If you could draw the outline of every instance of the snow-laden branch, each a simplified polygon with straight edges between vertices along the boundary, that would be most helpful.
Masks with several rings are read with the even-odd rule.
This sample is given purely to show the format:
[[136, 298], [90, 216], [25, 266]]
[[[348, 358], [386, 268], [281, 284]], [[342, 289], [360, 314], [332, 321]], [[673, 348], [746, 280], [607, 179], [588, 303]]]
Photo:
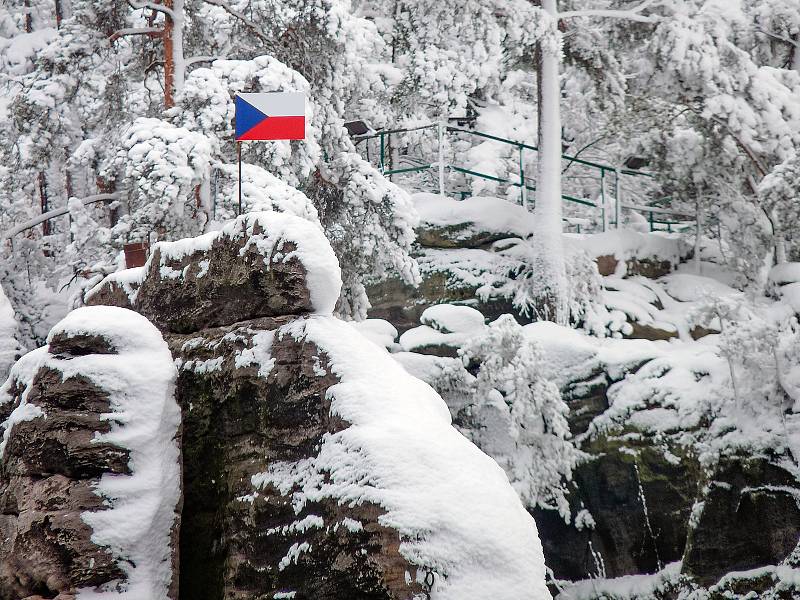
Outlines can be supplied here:
[[796, 48], [800, 48], [800, 41], [791, 39], [781, 35], [758, 28], [756, 28], [756, 31], [774, 39], [784, 42], [791, 45]]
[[[5, 240], [10, 239], [14, 236], [22, 232], [32, 228], [48, 220], [69, 213], [69, 207], [63, 207], [48, 211], [29, 220], [19, 224], [3, 233], [0, 239]], [[121, 192], [114, 192], [89, 196], [80, 200], [85, 205], [100, 202], [109, 202], [117, 199], [121, 196]]]
[[661, 18], [657, 15], [646, 15], [640, 14], [646, 9], [652, 6], [656, 0], [646, 0], [637, 6], [627, 10], [621, 9], [584, 9], [559, 13], [556, 18], [561, 19], [575, 17], [588, 17], [592, 16], [617, 18], [647, 23], [652, 23], [656, 22]]
[[222, 58], [222, 56], [216, 55], [211, 55], [207, 56], [196, 56], [185, 59], [185, 63], [186, 67], [188, 67], [198, 63], [209, 62], [209, 63]]
[[173, 10], [162, 4], [145, 0], [141, 2], [134, 0], [128, 0], [128, 4], [135, 9], [151, 9], [168, 15], [171, 19], [175, 20], [175, 14]]
[[150, 35], [163, 33], [163, 29], [156, 27], [148, 27], [144, 28], [126, 28], [115, 31], [108, 39], [112, 42], [122, 37], [138, 35]]
[[239, 20], [252, 30], [255, 35], [268, 44], [270, 41], [268, 37], [264, 35], [259, 26], [245, 15], [235, 9], [225, 0], [202, 0], [205, 2], [219, 7], [225, 10], [229, 14]]

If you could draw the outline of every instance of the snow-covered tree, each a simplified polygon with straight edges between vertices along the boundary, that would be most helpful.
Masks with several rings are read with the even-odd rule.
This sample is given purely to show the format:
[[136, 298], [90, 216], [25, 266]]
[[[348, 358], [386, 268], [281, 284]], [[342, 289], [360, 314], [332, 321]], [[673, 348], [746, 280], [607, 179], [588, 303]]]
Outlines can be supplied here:
[[557, 510], [566, 521], [570, 514], [567, 498], [567, 485], [581, 454], [573, 444], [566, 417], [568, 410], [555, 384], [547, 378], [542, 351], [537, 343], [526, 337], [524, 330], [511, 315], [503, 315], [487, 327], [486, 331], [465, 343], [459, 351], [463, 364], [445, 368], [435, 384], [445, 397], [454, 396], [453, 404], [463, 404], [458, 421], [461, 430], [505, 469], [514, 487], [528, 506]]

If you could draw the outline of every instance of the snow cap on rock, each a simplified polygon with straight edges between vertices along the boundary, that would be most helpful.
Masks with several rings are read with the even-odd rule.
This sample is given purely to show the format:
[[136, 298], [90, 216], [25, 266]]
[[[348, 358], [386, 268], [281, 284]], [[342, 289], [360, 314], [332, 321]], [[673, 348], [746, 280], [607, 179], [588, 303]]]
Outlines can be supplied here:
[[185, 333], [262, 317], [309, 314], [332, 314], [343, 285], [337, 258], [319, 225], [296, 215], [272, 211], [246, 213], [220, 228], [197, 237], [155, 244], [147, 263], [139, 270], [132, 269], [110, 275], [88, 293], [87, 304], [108, 304], [132, 308], [144, 315], [163, 330]]

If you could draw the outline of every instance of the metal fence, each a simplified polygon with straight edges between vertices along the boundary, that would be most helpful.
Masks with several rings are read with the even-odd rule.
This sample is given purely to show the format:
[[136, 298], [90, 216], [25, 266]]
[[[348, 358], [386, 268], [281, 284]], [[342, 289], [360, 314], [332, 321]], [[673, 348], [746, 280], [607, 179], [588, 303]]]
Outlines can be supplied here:
[[[535, 180], [526, 174], [525, 166], [528, 153], [539, 153], [536, 146], [482, 132], [442, 123], [431, 123], [415, 127], [384, 130], [355, 137], [357, 144], [364, 143], [364, 150], [367, 160], [375, 162], [378, 169], [388, 177], [428, 172], [436, 172], [436, 182], [431, 186], [444, 196], [448, 190], [448, 173], [494, 182], [519, 190], [519, 202], [524, 206], [535, 204]], [[572, 194], [562, 194], [562, 199], [565, 203], [587, 207], [599, 211], [602, 230], [606, 230], [613, 225], [619, 227], [623, 209], [645, 214], [650, 231], [678, 229], [697, 225], [696, 214], [666, 208], [623, 202], [623, 177], [653, 179], [653, 174], [622, 167], [617, 167], [562, 154], [562, 178], [589, 179], [594, 182], [597, 200]], [[445, 150], [454, 136], [493, 141], [511, 147], [516, 154], [517, 172], [504, 177], [480, 171], [447, 159]], [[398, 147], [403, 147], [403, 138], [411, 134], [419, 134], [428, 131], [437, 135], [433, 145], [438, 156], [433, 160], [407, 153], [397, 156]], [[370, 146], [370, 140], [377, 140], [377, 148]], [[612, 192], [613, 203], [609, 202], [609, 188]], [[583, 174], [573, 172], [577, 169], [583, 169]], [[393, 144], [393, 137], [400, 142]], [[466, 196], [466, 192], [461, 191], [462, 197]]]

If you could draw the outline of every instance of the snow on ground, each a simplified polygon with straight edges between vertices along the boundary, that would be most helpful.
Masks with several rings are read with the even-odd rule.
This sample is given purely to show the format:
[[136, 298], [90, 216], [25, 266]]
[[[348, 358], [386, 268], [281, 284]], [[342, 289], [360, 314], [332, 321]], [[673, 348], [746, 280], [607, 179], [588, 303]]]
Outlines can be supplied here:
[[[385, 509], [379, 521], [400, 531], [401, 553], [414, 564], [432, 566], [437, 574], [433, 597], [439, 600], [531, 599], [542, 600], [551, 598], [544, 584], [545, 572], [542, 551], [534, 522], [521, 503], [501, 468], [451, 426], [450, 413], [441, 398], [426, 384], [410, 375], [386, 353], [376, 352], [350, 325], [330, 317], [316, 316], [284, 326], [276, 335], [291, 335], [316, 344], [329, 358], [340, 383], [330, 387], [331, 411], [352, 425], [325, 438], [317, 457], [295, 463], [276, 463], [269, 471], [253, 478], [254, 486], [270, 483], [287, 492], [296, 488], [293, 501], [297, 510], [303, 504], [331, 497], [341, 503], [372, 502]], [[424, 574], [420, 569], [415, 576], [420, 579]]]
[[[132, 311], [116, 307], [98, 306], [80, 308], [72, 312], [52, 329], [48, 341], [59, 334], [102, 336], [116, 350], [116, 354], [93, 354], [63, 358], [49, 354], [48, 347], [38, 348], [21, 359], [0, 391], [0, 402], [10, 402], [9, 391], [16, 381], [29, 387], [38, 369], [44, 366], [61, 372], [64, 379], [80, 376], [86, 378], [109, 394], [110, 412], [106, 417], [112, 427], [108, 433], [96, 434], [96, 440], [129, 449], [131, 475], [102, 475], [95, 492], [104, 498], [108, 506], [107, 510], [82, 513], [81, 518], [93, 529], [92, 542], [109, 547], [127, 576], [127, 582], [116, 588], [104, 590], [84, 589], [77, 592], [78, 599], [121, 599], [166, 598], [172, 575], [170, 537], [180, 496], [181, 473], [179, 451], [176, 437], [180, 423], [180, 410], [174, 398], [174, 386], [177, 375], [169, 349], [158, 330], [144, 317]], [[8, 418], [1, 452], [15, 422], [46, 417], [42, 409], [29, 403], [25, 392], [19, 405]]]

